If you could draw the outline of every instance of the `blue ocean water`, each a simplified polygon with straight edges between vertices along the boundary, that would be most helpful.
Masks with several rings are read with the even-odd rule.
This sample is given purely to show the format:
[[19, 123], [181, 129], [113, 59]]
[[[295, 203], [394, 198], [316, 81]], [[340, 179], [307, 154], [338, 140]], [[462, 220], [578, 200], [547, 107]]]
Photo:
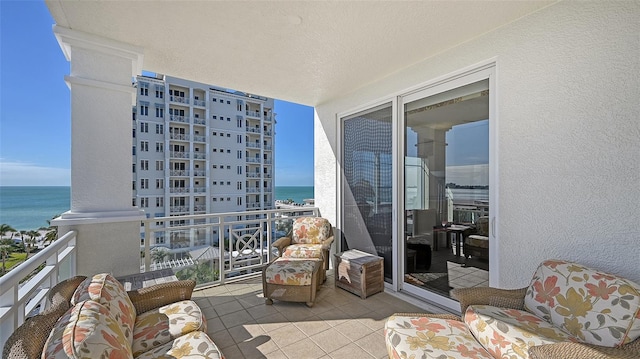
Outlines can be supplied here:
[[70, 209], [70, 187], [61, 186], [57, 187], [53, 186], [49, 187], [28, 187], [0, 186], [0, 224], [7, 224], [17, 230], [36, 230], [41, 227], [48, 227], [47, 221], [58, 215], [62, 214]]
[[314, 199], [314, 186], [275, 186], [275, 200], [284, 200], [291, 199], [297, 203], [303, 203], [304, 199]]
[[[18, 230], [35, 230], [41, 227], [48, 227], [47, 220], [70, 210], [70, 187], [26, 187], [0, 186], [0, 224], [7, 224]], [[291, 199], [295, 202], [302, 203], [304, 199], [314, 198], [314, 186], [275, 186], [275, 198], [282, 200]]]

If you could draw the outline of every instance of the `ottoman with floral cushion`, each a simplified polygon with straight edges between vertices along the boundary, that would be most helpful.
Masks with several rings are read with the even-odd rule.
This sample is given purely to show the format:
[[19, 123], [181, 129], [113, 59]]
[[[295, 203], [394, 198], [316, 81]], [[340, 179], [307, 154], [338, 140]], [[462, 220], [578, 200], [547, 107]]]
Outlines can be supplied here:
[[[579, 264], [560, 260], [547, 260], [539, 265], [528, 287], [513, 290], [492, 288], [467, 288], [455, 289], [452, 293], [460, 302], [465, 329], [451, 329], [451, 322], [429, 319], [429, 315], [404, 318], [391, 317], [387, 322], [385, 333], [390, 356], [409, 357], [413, 354], [429, 358], [440, 349], [443, 358], [459, 357], [460, 349], [450, 350], [450, 341], [463, 339], [460, 331], [469, 332], [474, 341], [484, 349], [492, 358], [554, 358], [571, 359], [576, 358], [605, 359], [640, 358], [640, 285], [621, 277], [591, 269]], [[465, 353], [460, 357], [471, 357]]]
[[[127, 293], [121, 283], [109, 274], [98, 274], [83, 281], [77, 288], [71, 300], [71, 308], [59, 318], [49, 335], [43, 350], [42, 358], [178, 358], [182, 357], [197, 358], [223, 358], [223, 355], [206, 333], [206, 321], [202, 312], [195, 302], [190, 300], [190, 294], [195, 284], [186, 283], [191, 289], [184, 292], [188, 295], [177, 295], [184, 300], [174, 301], [168, 297], [169, 304], [154, 306], [151, 302], [160, 303], [152, 298], [162, 296], [167, 291], [154, 293], [152, 289]], [[141, 298], [150, 293], [150, 298]]]
[[322, 266], [322, 259], [315, 259], [278, 258], [263, 268], [262, 275], [263, 291], [266, 304], [271, 305], [274, 299], [293, 302], [305, 302], [308, 307], [312, 307], [315, 300], [316, 292], [322, 283], [322, 279], [319, 273]]

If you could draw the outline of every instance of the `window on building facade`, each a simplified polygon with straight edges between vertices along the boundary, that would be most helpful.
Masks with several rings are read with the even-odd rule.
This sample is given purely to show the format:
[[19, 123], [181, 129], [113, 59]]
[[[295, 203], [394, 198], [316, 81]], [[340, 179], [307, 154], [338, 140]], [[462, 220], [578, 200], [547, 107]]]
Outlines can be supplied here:
[[156, 134], [163, 134], [163, 124], [156, 124]]
[[143, 189], [148, 189], [149, 187], [149, 180], [147, 179], [141, 179], [140, 182], [140, 188]]
[[237, 174], [242, 174], [242, 166], [237, 166]]
[[162, 171], [164, 168], [164, 161], [160, 160], [157, 160], [156, 163], [156, 170], [158, 171]]
[[140, 122], [140, 132], [143, 133], [148, 133], [148, 123], [144, 122]]
[[135, 173], [136, 173], [136, 165], [134, 162], [132, 165], [132, 172]]
[[242, 135], [237, 135], [237, 143], [242, 143]]
[[144, 116], [148, 116], [148, 106], [144, 105], [141, 105], [139, 114]]
[[132, 181], [132, 190], [136, 190], [136, 181]]
[[149, 162], [148, 160], [140, 160], [140, 170], [142, 171], [146, 171], [148, 170]]
[[164, 179], [156, 179], [156, 189], [163, 189], [164, 187]]
[[242, 197], [237, 197], [237, 205], [241, 206], [242, 204]]
[[164, 151], [164, 143], [162, 142], [156, 142], [156, 152], [159, 152], [160, 153]]
[[148, 150], [148, 143], [149, 145], [148, 141], [141, 141], [140, 144], [140, 151], [145, 152], [149, 151]]
[[242, 152], [243, 151], [239, 150], [237, 152], [237, 157], [238, 159], [242, 159]]
[[156, 98], [163, 98], [164, 92], [165, 91], [160, 90], [156, 90], [155, 92]]
[[164, 197], [156, 197], [156, 207], [163, 207], [164, 205]]
[[243, 182], [239, 181], [237, 183], [237, 188], [238, 190], [242, 190], [242, 183]]
[[146, 88], [141, 87], [140, 90], [140, 95], [144, 96], [148, 96], [148, 89]]
[[165, 109], [156, 107], [156, 117], [161, 118], [165, 117], [164, 116], [164, 110]]

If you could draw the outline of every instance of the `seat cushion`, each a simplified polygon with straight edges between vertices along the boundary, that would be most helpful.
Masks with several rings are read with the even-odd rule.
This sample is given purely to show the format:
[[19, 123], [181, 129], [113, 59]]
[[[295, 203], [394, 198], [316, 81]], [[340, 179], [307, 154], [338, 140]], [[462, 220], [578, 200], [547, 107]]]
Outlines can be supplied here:
[[525, 311], [514, 309], [510, 309], [481, 305], [472, 305], [467, 308], [464, 319], [470, 330], [480, 343], [485, 348], [496, 358], [528, 358], [528, 349], [532, 346], [574, 340], [571, 335], [540, 318]]
[[471, 235], [467, 237], [467, 244], [475, 247], [484, 248], [489, 248], [489, 238], [485, 236], [475, 235]]
[[570, 333], [581, 342], [591, 344], [612, 347], [628, 343], [640, 337], [640, 285], [620, 277], [600, 272], [575, 263], [558, 260], [549, 260], [542, 263], [537, 269], [527, 290], [524, 303], [527, 310]]
[[204, 332], [196, 331], [184, 335], [174, 339], [169, 342], [141, 354], [137, 359], [172, 358], [196, 358], [219, 359], [225, 358], [222, 353], [211, 339]]
[[109, 311], [114, 319], [123, 327], [123, 331], [130, 345], [133, 341], [133, 330], [136, 317], [136, 312], [135, 308], [122, 284], [109, 274], [108, 273], [97, 274], [84, 280], [78, 287], [74, 293], [71, 303], [74, 305], [77, 303], [88, 300], [93, 300], [105, 306]]
[[133, 335], [133, 342], [132, 347], [133, 355], [137, 356], [149, 350], [164, 344], [168, 343], [181, 336], [196, 331], [206, 331], [206, 320], [202, 312], [195, 302], [188, 300], [174, 303], [140, 314], [136, 319]]
[[285, 285], [301, 286], [312, 285], [313, 272], [317, 270], [319, 261], [315, 260], [287, 259], [285, 258], [279, 258], [265, 268], [265, 279], [266, 283]]
[[131, 347], [121, 328], [120, 324], [112, 317], [108, 309], [103, 305], [95, 301], [88, 300], [77, 304], [66, 312], [57, 322], [48, 338], [42, 358], [44, 359], [57, 358], [63, 359], [70, 358], [132, 358]]
[[282, 257], [287, 258], [323, 258], [322, 248], [322, 244], [293, 244], [286, 247], [284, 253], [283, 251]]
[[393, 315], [386, 320], [384, 331], [385, 341], [390, 359], [391, 358], [492, 358], [486, 350], [476, 341], [463, 322], [416, 315]]
[[292, 227], [292, 244], [299, 244], [304, 243], [319, 244], [331, 236], [331, 225], [327, 219], [320, 217], [302, 217], [295, 220]]

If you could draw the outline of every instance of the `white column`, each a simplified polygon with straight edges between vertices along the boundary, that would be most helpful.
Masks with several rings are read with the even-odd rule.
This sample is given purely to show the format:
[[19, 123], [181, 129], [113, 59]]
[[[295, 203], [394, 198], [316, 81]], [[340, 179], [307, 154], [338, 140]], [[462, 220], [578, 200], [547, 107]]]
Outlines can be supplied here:
[[101, 272], [110, 272], [116, 275], [121, 275], [139, 272], [140, 258], [140, 222], [144, 217], [144, 212], [132, 205], [132, 108], [135, 98], [135, 89], [132, 85], [133, 76], [141, 72], [142, 58], [142, 49], [131, 45], [54, 25], [54, 33], [67, 59], [71, 63], [70, 74], [64, 78], [71, 91], [71, 209], [53, 222], [62, 234], [71, 229], [78, 229], [78, 244], [77, 273], [86, 275]]

